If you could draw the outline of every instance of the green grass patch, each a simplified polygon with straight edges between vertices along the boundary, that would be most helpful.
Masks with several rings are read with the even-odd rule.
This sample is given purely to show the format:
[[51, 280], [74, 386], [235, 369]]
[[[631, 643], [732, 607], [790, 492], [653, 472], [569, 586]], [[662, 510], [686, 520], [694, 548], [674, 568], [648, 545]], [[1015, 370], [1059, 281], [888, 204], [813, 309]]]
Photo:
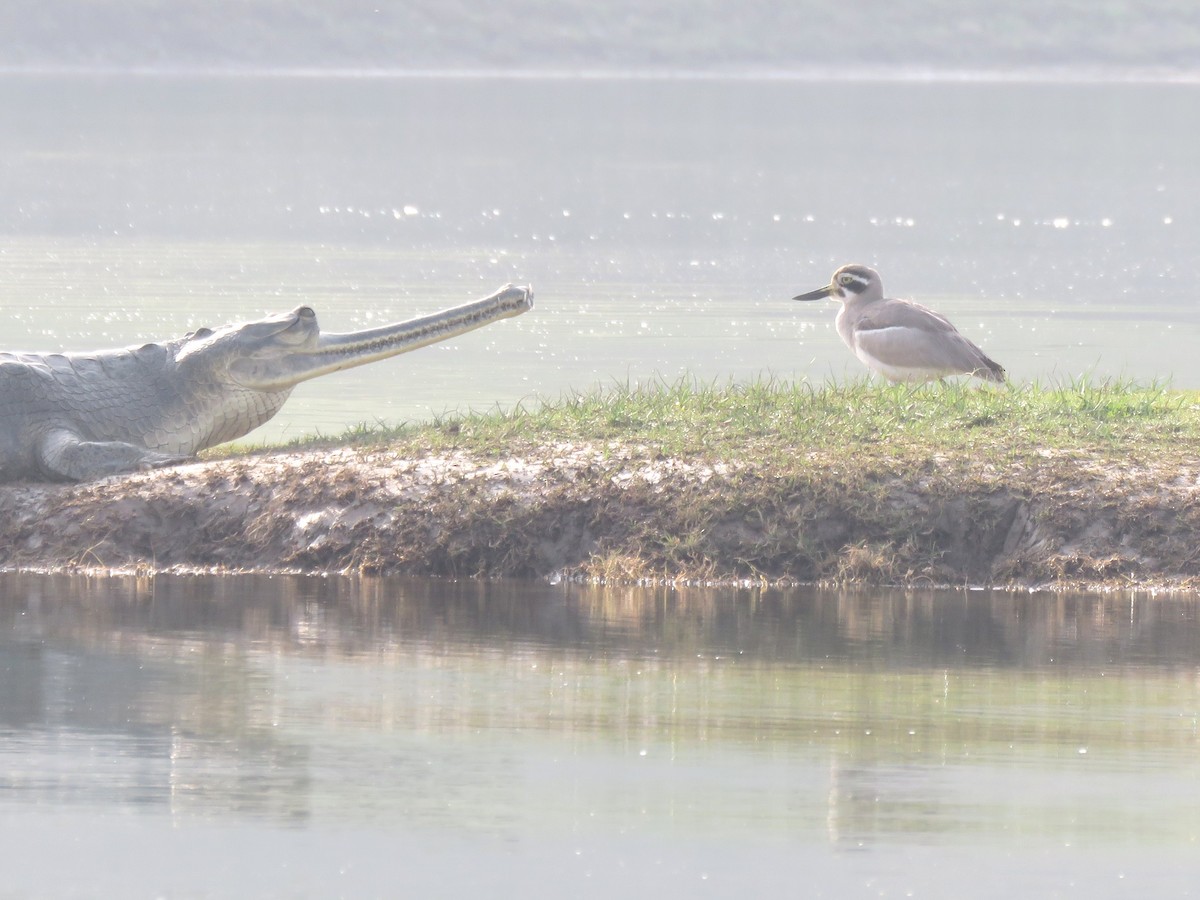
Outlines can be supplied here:
[[411, 454], [456, 450], [502, 457], [559, 442], [632, 448], [652, 454], [693, 459], [756, 459], [779, 462], [778, 457], [802, 454], [859, 459], [969, 455], [977, 462], [1003, 463], [1055, 451], [1084, 451], [1124, 462], [1144, 455], [1189, 454], [1200, 440], [1200, 394], [1122, 381], [1075, 381], [1058, 385], [1026, 384], [993, 388], [964, 383], [937, 383], [917, 386], [891, 385], [866, 380], [819, 386], [773, 380], [720, 384], [685, 378], [673, 382], [627, 383], [505, 409], [447, 415], [426, 423], [354, 428], [337, 438], [305, 439], [289, 447], [340, 444], [383, 446]]

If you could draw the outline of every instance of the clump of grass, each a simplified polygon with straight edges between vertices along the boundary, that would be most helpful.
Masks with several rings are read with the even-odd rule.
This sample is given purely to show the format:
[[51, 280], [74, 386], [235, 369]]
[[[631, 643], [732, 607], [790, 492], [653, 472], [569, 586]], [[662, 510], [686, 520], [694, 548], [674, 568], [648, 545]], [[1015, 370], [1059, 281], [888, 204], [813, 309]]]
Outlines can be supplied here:
[[1171, 390], [1164, 384], [1138, 385], [1129, 381], [1080, 379], [1060, 384], [1025, 384], [991, 388], [956, 382], [912, 386], [885, 384], [866, 380], [824, 385], [766, 379], [745, 383], [702, 382], [687, 377], [672, 381], [628, 382], [503, 409], [439, 417], [427, 423], [353, 428], [336, 439], [322, 438], [319, 442], [387, 447], [413, 453], [459, 449], [486, 455], [504, 455], [557, 442], [625, 445], [668, 456], [736, 459], [794, 454], [818, 454], [824, 459], [842, 457], [847, 461], [887, 457], [896, 460], [967, 454], [978, 460], [1002, 462], [1051, 451], [1080, 450], [1123, 457], [1145, 453], [1177, 453], [1200, 440], [1200, 394]]

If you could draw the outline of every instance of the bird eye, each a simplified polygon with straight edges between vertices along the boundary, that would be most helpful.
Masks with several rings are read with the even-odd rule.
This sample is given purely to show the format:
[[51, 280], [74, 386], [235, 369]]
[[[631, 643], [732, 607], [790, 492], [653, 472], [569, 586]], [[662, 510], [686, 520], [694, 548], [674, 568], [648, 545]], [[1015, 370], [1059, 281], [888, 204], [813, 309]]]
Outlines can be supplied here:
[[841, 285], [847, 286], [854, 282], [855, 280], [854, 276], [848, 273], [844, 273], [839, 276], [838, 280]]

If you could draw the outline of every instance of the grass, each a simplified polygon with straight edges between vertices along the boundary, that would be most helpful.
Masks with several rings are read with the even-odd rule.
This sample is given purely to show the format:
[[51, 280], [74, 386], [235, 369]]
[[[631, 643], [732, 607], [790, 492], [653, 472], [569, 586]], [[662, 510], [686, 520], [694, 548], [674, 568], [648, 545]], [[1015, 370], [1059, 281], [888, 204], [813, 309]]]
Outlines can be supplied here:
[[1200, 441], [1200, 395], [1155, 384], [1144, 386], [1117, 380], [979, 387], [964, 382], [915, 386], [889, 385], [866, 380], [821, 386], [765, 380], [742, 384], [705, 383], [685, 378], [644, 384], [622, 384], [504, 410], [445, 416], [427, 423], [353, 429], [332, 443], [390, 447], [401, 452], [460, 450], [498, 457], [557, 442], [623, 445], [657, 455], [695, 459], [753, 459], [780, 463], [800, 452], [841, 459], [849, 466], [857, 460], [904, 459], [965, 455], [979, 462], [1005, 463], [1059, 451], [1112, 456], [1116, 463], [1144, 455], [1185, 454]]

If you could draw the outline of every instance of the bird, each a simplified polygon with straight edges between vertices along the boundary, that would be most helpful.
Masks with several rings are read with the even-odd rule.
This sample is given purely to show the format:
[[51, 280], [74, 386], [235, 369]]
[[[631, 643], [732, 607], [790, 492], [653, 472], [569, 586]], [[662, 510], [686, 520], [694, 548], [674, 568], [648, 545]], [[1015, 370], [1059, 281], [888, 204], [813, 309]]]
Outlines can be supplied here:
[[792, 298], [800, 302], [832, 297], [843, 302], [834, 323], [841, 338], [860, 361], [892, 382], [924, 382], [952, 375], [964, 374], [999, 383], [1005, 382], [1005, 369], [989, 357], [974, 343], [960, 333], [948, 319], [927, 307], [908, 300], [885, 298], [881, 278], [876, 271], [864, 265], [850, 264], [837, 269], [828, 285]]

